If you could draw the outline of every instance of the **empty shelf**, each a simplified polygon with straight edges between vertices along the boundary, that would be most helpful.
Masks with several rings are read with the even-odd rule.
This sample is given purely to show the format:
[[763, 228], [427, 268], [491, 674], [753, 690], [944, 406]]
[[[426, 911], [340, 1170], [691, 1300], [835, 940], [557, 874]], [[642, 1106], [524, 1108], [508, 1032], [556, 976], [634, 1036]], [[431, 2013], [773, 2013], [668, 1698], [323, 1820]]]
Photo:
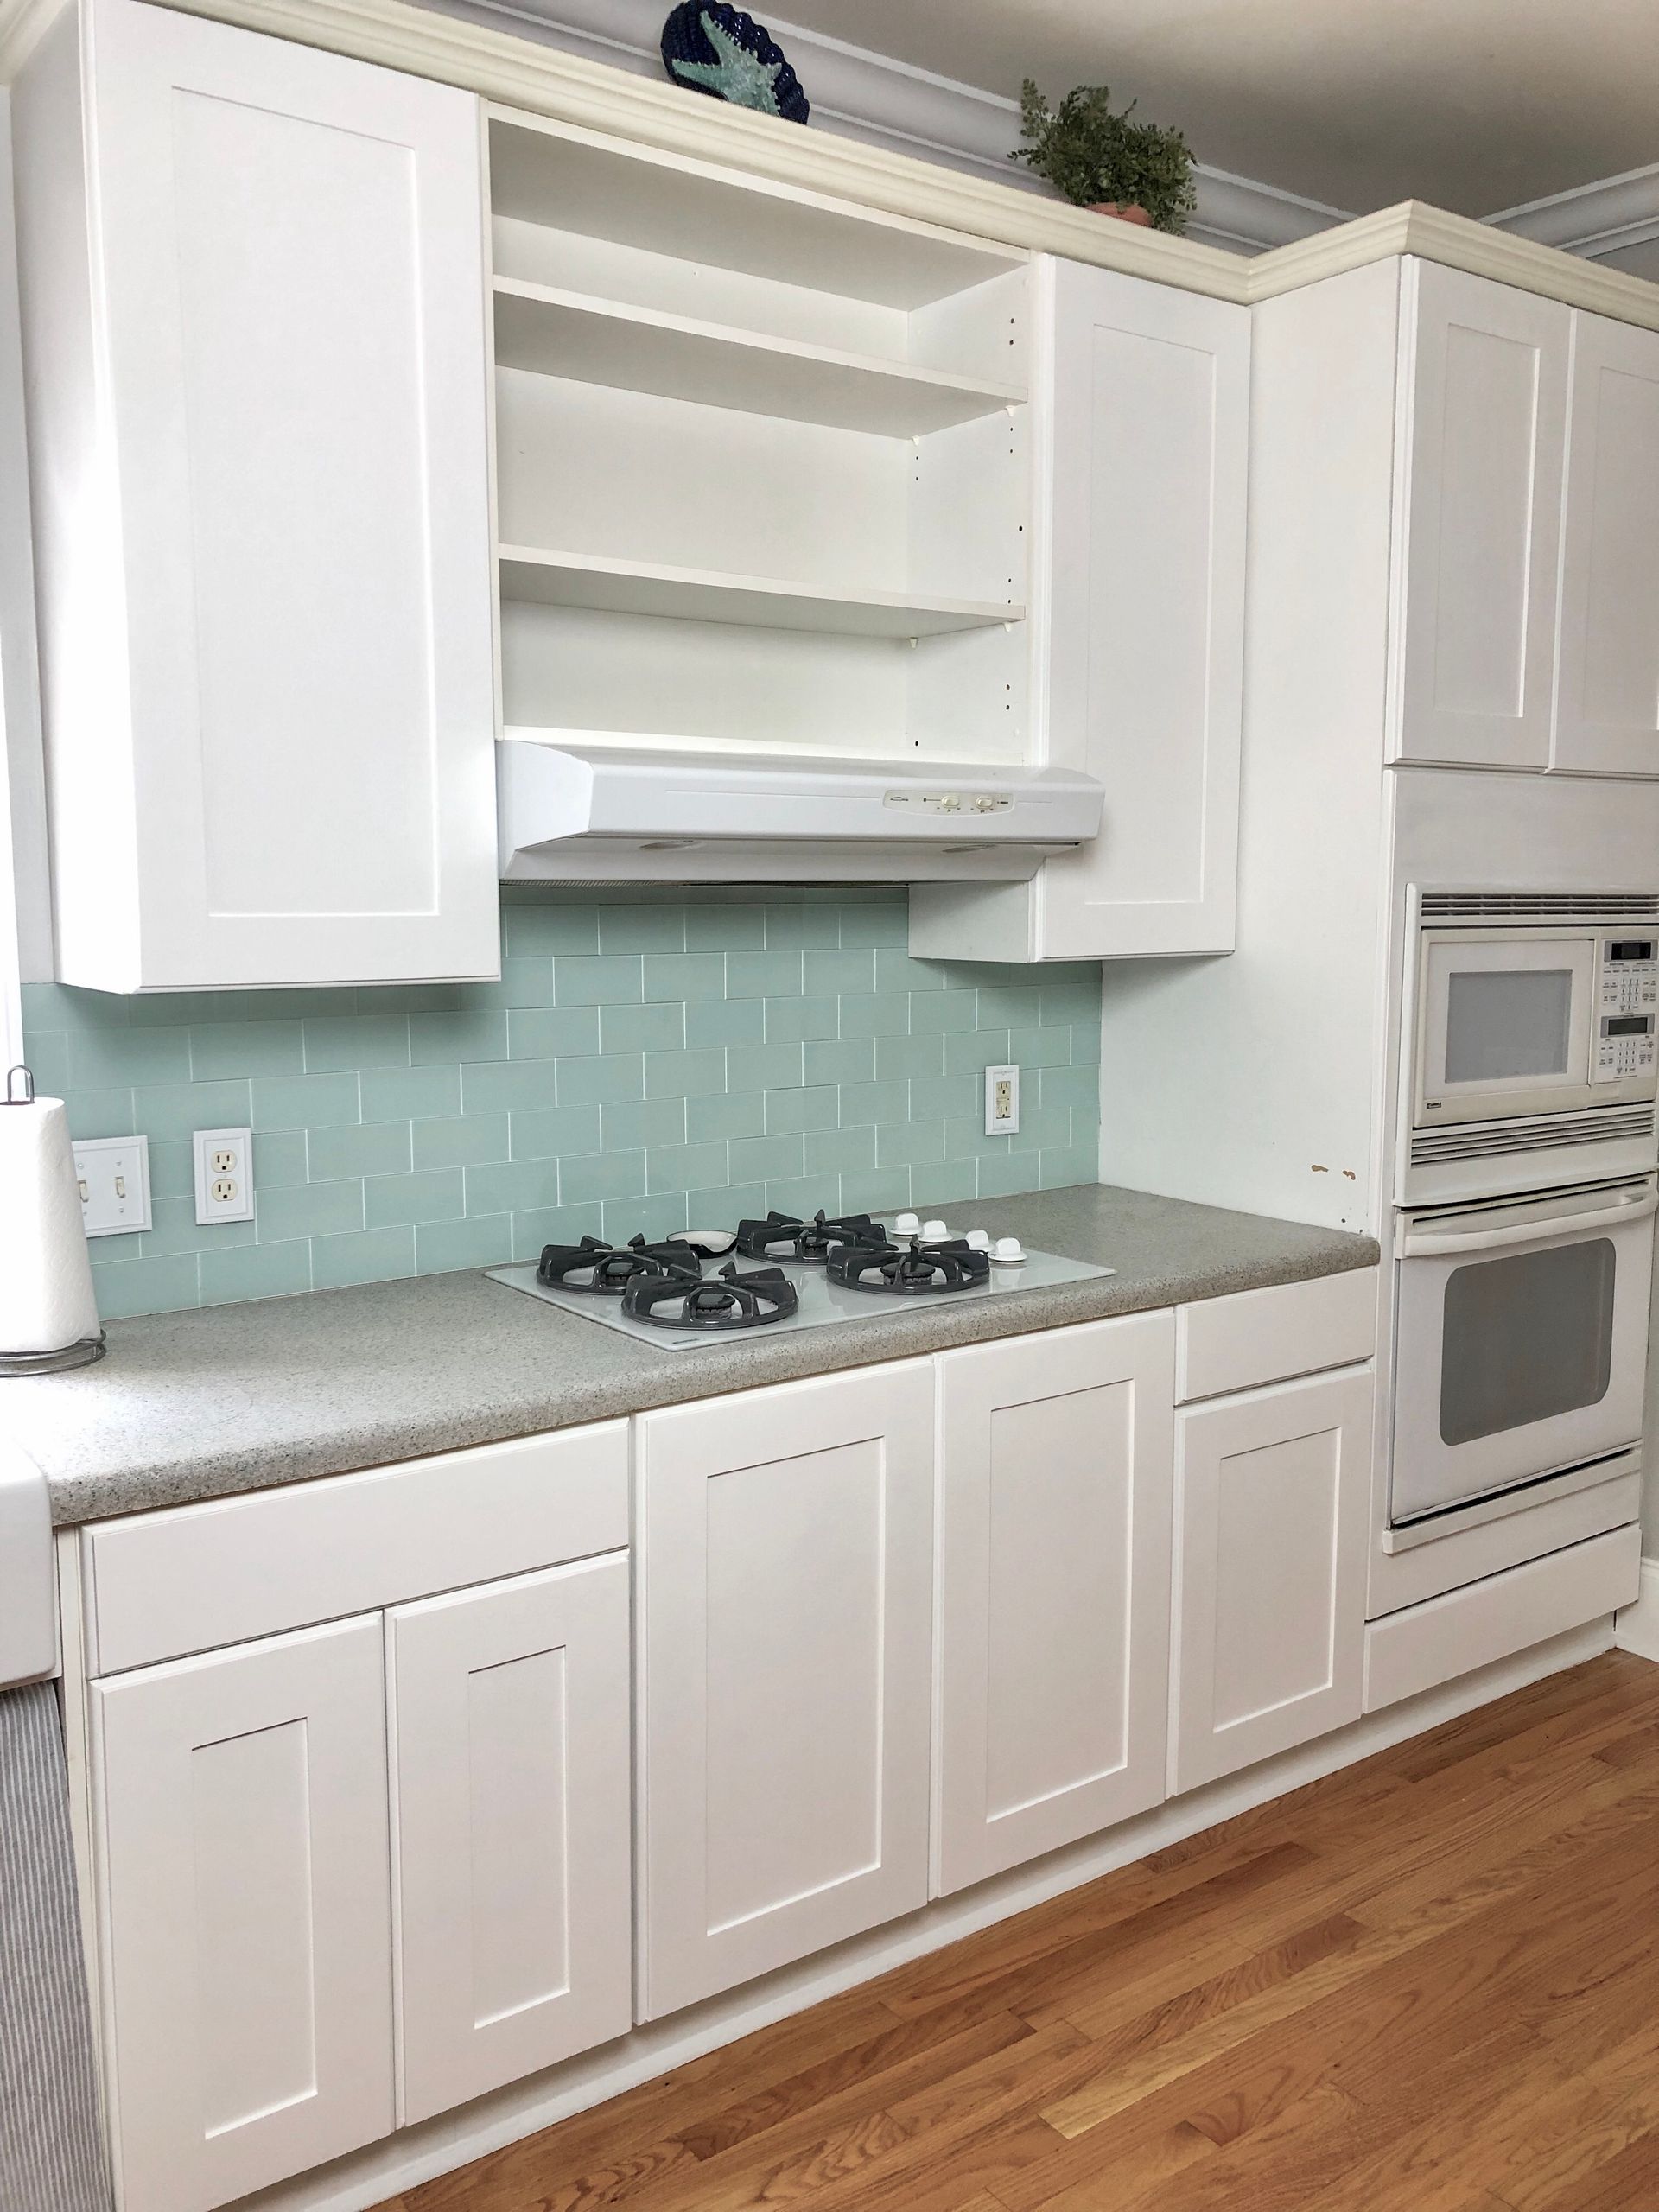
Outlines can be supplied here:
[[503, 600], [719, 623], [883, 639], [907, 639], [985, 627], [1024, 620], [1022, 605], [926, 598], [880, 591], [834, 591], [804, 584], [505, 545], [500, 548], [500, 585]]
[[907, 440], [1023, 403], [1022, 390], [613, 302], [515, 279], [495, 283], [495, 347], [497, 362], [511, 367], [749, 412]]

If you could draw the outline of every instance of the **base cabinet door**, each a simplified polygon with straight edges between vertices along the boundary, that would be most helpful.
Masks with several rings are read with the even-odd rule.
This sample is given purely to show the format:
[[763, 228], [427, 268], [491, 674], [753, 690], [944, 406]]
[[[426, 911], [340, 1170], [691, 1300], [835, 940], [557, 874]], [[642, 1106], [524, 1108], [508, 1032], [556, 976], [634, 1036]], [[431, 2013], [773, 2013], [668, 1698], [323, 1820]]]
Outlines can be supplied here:
[[1084, 1325], [950, 1352], [938, 1361], [941, 1420], [937, 1891], [950, 1892], [1148, 1809], [1165, 1796], [1174, 1319], [1164, 1313]]
[[1659, 776], [1659, 334], [1580, 312], [1573, 318], [1561, 588], [1560, 667], [1552, 766], [1558, 770], [1617, 775]]
[[393, 2126], [391, 1950], [381, 1620], [376, 1615], [144, 1670], [92, 1686], [99, 1841], [107, 1902], [112, 2116], [124, 2212], [202, 2212], [384, 2136]]
[[1177, 1416], [1175, 1549], [1170, 1783], [1172, 1794], [1192, 1789], [1357, 1719], [1362, 1706], [1374, 1376], [1369, 1366], [1299, 1381], [1192, 1408]]
[[615, 1554], [397, 1608], [386, 1616], [400, 2037], [399, 2120], [410, 2125], [626, 2032], [632, 2018], [629, 1588], [626, 1555]]
[[636, 1427], [637, 1694], [641, 1800], [640, 2017], [654, 2018], [918, 1908], [926, 1902], [934, 1444], [932, 1364], [920, 1360], [869, 1369], [648, 1414]]
[[1408, 257], [1402, 291], [1402, 512], [1395, 518], [1399, 585], [1392, 753], [1404, 760], [1542, 770], [1549, 762], [1567, 371], [1572, 311], [1563, 304], [1460, 270]]

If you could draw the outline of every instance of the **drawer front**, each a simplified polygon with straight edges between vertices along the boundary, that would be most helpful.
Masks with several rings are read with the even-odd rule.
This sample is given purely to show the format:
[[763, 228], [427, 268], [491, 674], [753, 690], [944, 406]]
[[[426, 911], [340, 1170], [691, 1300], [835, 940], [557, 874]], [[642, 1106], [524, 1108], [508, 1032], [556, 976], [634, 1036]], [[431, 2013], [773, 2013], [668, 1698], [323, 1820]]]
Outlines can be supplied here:
[[95, 1523], [81, 1533], [90, 1673], [102, 1675], [621, 1548], [628, 1543], [627, 1424], [618, 1421], [321, 1479], [283, 1489]]
[[1640, 1580], [1640, 1529], [1632, 1524], [1370, 1623], [1366, 1633], [1364, 1710], [1373, 1712], [1520, 1651], [1635, 1601]]
[[1376, 1352], [1379, 1268], [1370, 1268], [1187, 1305], [1177, 1309], [1176, 1402], [1185, 1402], [1367, 1360]]

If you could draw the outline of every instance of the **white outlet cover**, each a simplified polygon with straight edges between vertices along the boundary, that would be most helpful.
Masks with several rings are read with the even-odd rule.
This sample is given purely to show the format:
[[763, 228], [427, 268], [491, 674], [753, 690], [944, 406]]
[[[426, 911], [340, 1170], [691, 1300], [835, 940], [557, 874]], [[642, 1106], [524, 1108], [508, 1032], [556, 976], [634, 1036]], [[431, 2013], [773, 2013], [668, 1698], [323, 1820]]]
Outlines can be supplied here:
[[246, 1128], [199, 1130], [193, 1134], [195, 1210], [198, 1225], [246, 1221], [254, 1219], [251, 1131]]
[[80, 1185], [84, 1225], [88, 1238], [147, 1230], [152, 1226], [147, 1136], [141, 1135], [77, 1140], [73, 1147], [76, 1173]]
[[[1018, 1065], [988, 1065], [984, 1072], [985, 1135], [1017, 1134], [1020, 1127], [1020, 1069]], [[1005, 1084], [1007, 1090], [1007, 1108], [1006, 1112], [998, 1112], [999, 1089]]]

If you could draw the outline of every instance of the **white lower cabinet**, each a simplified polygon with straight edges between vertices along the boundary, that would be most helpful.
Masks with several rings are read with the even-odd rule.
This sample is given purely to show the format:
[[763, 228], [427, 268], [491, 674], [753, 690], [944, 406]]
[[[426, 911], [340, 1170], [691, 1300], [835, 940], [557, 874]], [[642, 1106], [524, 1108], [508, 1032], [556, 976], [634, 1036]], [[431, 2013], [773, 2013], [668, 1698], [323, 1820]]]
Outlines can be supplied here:
[[92, 1694], [102, 1816], [112, 2114], [124, 2212], [200, 2212], [384, 2136], [393, 2125], [392, 1972], [381, 1622], [372, 1615], [97, 1682]]
[[629, 1581], [626, 1556], [614, 1554], [400, 1607], [387, 1615], [400, 2063], [398, 2120], [409, 2125], [626, 2032], [632, 2021], [631, 1779], [628, 1664]]
[[1177, 1415], [1174, 1605], [1172, 1645], [1170, 1790], [1184, 1792], [1353, 1721], [1361, 1716], [1374, 1375], [1369, 1367], [1321, 1375], [1188, 1408]]
[[640, 2017], [652, 2019], [922, 1906], [927, 1897], [934, 1458], [934, 1367], [920, 1359], [665, 1409], [640, 1418], [636, 1431], [637, 1663], [641, 1783]]
[[938, 1361], [941, 1425], [937, 1891], [950, 1892], [1149, 1808], [1165, 1796], [1174, 1318], [1165, 1311], [1035, 1334], [947, 1354]]

